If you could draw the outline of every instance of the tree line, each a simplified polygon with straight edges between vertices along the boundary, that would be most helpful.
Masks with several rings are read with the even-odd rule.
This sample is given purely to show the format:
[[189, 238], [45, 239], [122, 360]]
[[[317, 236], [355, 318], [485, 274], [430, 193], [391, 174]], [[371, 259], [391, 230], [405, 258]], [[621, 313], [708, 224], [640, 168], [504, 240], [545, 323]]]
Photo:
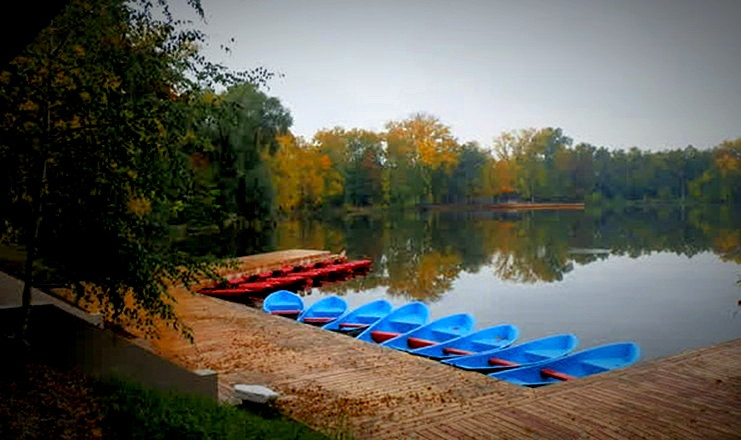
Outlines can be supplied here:
[[276, 172], [277, 204], [282, 209], [290, 211], [300, 207], [313, 208], [320, 206], [407, 206], [431, 203], [495, 203], [504, 199], [537, 202], [599, 202], [609, 200], [638, 201], [689, 201], [707, 203], [728, 203], [741, 201], [741, 138], [724, 142], [714, 148], [702, 150], [693, 147], [653, 152], [632, 148], [628, 150], [611, 150], [586, 143], [576, 144], [558, 128], [525, 129], [502, 133], [488, 146], [484, 147], [474, 142], [461, 143], [452, 136], [450, 128], [432, 115], [416, 114], [402, 121], [389, 121], [382, 132], [337, 127], [320, 131], [309, 141], [287, 135], [280, 138], [281, 149], [272, 162]]
[[388, 121], [383, 131], [338, 127], [320, 130], [309, 140], [290, 134], [291, 116], [278, 100], [253, 87], [241, 85], [217, 95], [212, 99], [237, 105], [240, 110], [236, 120], [212, 120], [202, 133], [207, 134], [208, 151], [194, 152], [202, 172], [204, 189], [216, 194], [213, 200], [225, 216], [238, 217], [250, 221], [326, 207], [415, 206], [422, 204], [477, 204], [516, 200], [534, 202], [587, 202], [593, 204], [617, 201], [674, 201], [698, 203], [738, 203], [741, 199], [741, 138], [726, 141], [711, 149], [686, 148], [652, 152], [638, 149], [613, 150], [584, 143], [575, 144], [560, 128], [531, 128], [502, 133], [486, 148], [474, 142], [460, 142], [453, 136], [450, 128], [434, 116], [420, 113], [399, 121]]

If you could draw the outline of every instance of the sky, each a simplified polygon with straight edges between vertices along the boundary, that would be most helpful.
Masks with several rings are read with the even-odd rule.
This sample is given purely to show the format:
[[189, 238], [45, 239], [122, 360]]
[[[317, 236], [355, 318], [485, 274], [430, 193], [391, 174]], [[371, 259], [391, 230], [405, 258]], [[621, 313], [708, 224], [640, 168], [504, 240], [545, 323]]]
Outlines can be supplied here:
[[[294, 116], [293, 133], [310, 139], [317, 130], [336, 126], [382, 130], [386, 122], [423, 112], [437, 116], [461, 142], [476, 141], [487, 147], [500, 132], [530, 127], [559, 127], [575, 141], [613, 148], [638, 148], [656, 150], [692, 145], [702, 149], [741, 135], [741, 0], [697, 0], [583, 0], [518, 1], [472, 0], [203, 0], [206, 23], [198, 24], [210, 37], [204, 54], [237, 70], [262, 66], [283, 75], [270, 81], [267, 93], [278, 97]], [[229, 55], [218, 48], [234, 37]]]

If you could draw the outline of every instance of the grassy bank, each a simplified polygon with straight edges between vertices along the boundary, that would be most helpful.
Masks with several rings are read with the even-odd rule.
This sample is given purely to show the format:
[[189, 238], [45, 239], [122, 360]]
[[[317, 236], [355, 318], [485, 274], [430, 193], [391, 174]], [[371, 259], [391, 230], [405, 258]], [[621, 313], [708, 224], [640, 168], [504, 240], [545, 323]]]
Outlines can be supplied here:
[[322, 439], [327, 438], [302, 425], [277, 415], [267, 417], [205, 399], [173, 393], [165, 393], [118, 380], [99, 381], [68, 371], [63, 371], [39, 364], [32, 364], [23, 366], [5, 364], [0, 381], [0, 438], [31, 439], [61, 438], [150, 439]]

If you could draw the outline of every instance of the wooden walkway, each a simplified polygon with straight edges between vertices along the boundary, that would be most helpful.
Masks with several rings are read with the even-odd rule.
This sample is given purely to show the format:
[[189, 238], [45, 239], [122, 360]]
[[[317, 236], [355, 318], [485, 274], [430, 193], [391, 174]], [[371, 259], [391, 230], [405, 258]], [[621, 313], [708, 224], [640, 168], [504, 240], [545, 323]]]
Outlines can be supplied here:
[[[538, 389], [522, 388], [438, 363], [269, 315], [240, 305], [175, 289], [179, 314], [195, 333], [195, 344], [191, 345], [172, 334], [166, 334], [154, 344], [154, 350], [190, 369], [209, 368], [219, 372], [221, 398], [228, 401], [235, 383], [262, 383], [281, 392], [278, 406], [293, 417], [325, 432], [350, 431], [357, 438], [479, 439], [484, 438], [580, 438], [618, 439], [741, 438], [741, 339], [569, 383]], [[280, 264], [290, 255], [273, 254], [256, 261], [263, 265]], [[303, 251], [291, 257], [307, 259], [322, 257]]]

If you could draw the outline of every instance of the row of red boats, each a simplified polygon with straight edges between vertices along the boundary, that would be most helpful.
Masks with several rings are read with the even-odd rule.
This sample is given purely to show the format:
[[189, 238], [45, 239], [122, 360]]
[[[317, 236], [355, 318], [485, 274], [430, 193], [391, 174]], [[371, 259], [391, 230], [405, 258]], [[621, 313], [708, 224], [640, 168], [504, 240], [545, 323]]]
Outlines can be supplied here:
[[203, 294], [221, 297], [235, 297], [264, 294], [283, 289], [294, 290], [301, 290], [318, 284], [325, 280], [335, 280], [352, 277], [359, 273], [365, 272], [370, 269], [371, 260], [363, 260], [347, 261], [346, 257], [335, 257], [327, 260], [292, 266], [285, 266], [275, 270], [233, 278], [219, 284], [198, 290]]

